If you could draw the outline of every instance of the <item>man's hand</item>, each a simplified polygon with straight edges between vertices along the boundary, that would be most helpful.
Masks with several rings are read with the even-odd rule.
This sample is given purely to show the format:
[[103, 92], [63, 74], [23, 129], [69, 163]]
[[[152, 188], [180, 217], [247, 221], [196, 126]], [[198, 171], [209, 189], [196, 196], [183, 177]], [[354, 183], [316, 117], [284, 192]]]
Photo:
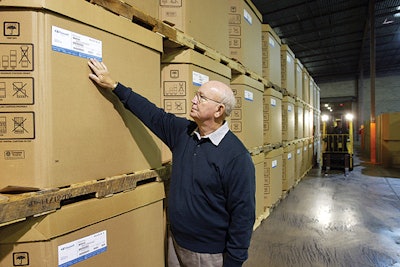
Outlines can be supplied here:
[[89, 78], [92, 80], [101, 87], [104, 88], [113, 90], [117, 86], [117, 82], [112, 79], [108, 70], [106, 66], [103, 62], [99, 62], [99, 61], [95, 59], [91, 59], [87, 62], [89, 66], [92, 71], [93, 72], [89, 74]]

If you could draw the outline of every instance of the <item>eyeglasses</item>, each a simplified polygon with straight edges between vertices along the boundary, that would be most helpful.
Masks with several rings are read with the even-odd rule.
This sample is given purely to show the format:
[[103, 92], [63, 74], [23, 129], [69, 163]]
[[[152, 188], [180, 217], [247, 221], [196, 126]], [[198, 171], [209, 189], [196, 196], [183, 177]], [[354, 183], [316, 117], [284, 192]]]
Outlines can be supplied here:
[[195, 97], [198, 103], [202, 103], [208, 101], [212, 101], [219, 104], [224, 104], [220, 101], [219, 101], [212, 99], [200, 94], [200, 92], [196, 92], [195, 95]]

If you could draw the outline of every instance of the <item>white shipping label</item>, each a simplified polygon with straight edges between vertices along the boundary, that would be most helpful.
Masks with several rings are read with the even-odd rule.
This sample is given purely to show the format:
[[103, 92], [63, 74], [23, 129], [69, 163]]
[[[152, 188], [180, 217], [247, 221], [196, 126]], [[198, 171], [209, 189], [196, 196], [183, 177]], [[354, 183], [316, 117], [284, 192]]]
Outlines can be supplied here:
[[254, 96], [252, 92], [245, 90], [244, 93], [244, 98], [249, 101], [253, 101], [254, 100]]
[[67, 54], [84, 58], [95, 58], [100, 61], [102, 61], [102, 41], [86, 36], [76, 33], [54, 26], [52, 26], [52, 50], [55, 51]]
[[301, 153], [301, 149], [297, 149], [297, 154], [300, 155]]
[[249, 12], [245, 9], [244, 10], [244, 18], [251, 26], [252, 24], [252, 18]]
[[205, 83], [209, 81], [209, 76], [193, 71], [192, 74], [192, 81], [193, 85], [200, 86]]
[[102, 231], [92, 235], [58, 246], [58, 267], [67, 267], [87, 259], [97, 255], [107, 250], [107, 235], [106, 231]]
[[292, 157], [292, 153], [288, 153], [287, 155], [287, 159], [290, 160]]
[[292, 105], [288, 105], [288, 112], [292, 112], [293, 108]]
[[278, 165], [278, 161], [277, 160], [273, 160], [271, 166], [272, 164], [272, 168], [276, 168]]
[[276, 106], [276, 99], [272, 98], [271, 99], [271, 104], [272, 106]]
[[270, 46], [275, 47], [275, 42], [271, 36], [269, 39], [269, 42]]

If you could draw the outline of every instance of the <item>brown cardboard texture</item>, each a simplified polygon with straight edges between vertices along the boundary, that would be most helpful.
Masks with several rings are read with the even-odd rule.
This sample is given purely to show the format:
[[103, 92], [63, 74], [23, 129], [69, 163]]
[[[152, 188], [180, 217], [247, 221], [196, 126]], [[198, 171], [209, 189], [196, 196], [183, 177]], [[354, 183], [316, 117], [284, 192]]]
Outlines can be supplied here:
[[295, 59], [295, 65], [296, 69], [295, 76], [295, 94], [298, 98], [302, 99], [303, 93], [303, 66], [299, 59]]
[[282, 140], [285, 141], [290, 141], [294, 140], [295, 132], [295, 100], [288, 96], [284, 96], [282, 102]]
[[269, 88], [264, 91], [263, 102], [264, 124], [264, 144], [277, 144], [282, 142], [282, 94], [274, 89]]
[[265, 153], [264, 170], [264, 180], [265, 178], [264, 187], [264, 207], [272, 207], [282, 196], [282, 171], [283, 163], [282, 165], [283, 148], [279, 148]]
[[281, 82], [282, 88], [285, 88], [290, 94], [295, 95], [295, 88], [296, 90], [295, 81], [295, 74], [296, 70], [295, 61], [295, 55], [287, 45], [282, 45], [281, 48]]
[[0, 83], [5, 97], [0, 98], [0, 122], [3, 126], [0, 131], [0, 188], [12, 185], [38, 187], [57, 187], [161, 166], [161, 142], [135, 117], [125, 109], [114, 94], [108, 91], [98, 89], [88, 77], [90, 71], [87, 64], [88, 57], [97, 57], [106, 63], [114, 78], [133, 88], [155, 103], [160, 105], [160, 56], [162, 49], [162, 37], [102, 8], [81, 0], [61, 1], [25, 1], [26, 7], [20, 8], [4, 7], [16, 1], [0, 1], [2, 7], [0, 19], [2, 25], [6, 25], [6, 34], [0, 37], [0, 52], [3, 56], [3, 61], [0, 67]]
[[110, 266], [164, 266], [164, 241], [165, 231], [164, 227], [165, 221], [163, 208], [164, 188], [162, 183], [155, 182], [137, 187], [134, 191], [122, 193], [103, 199], [93, 199], [70, 204], [51, 214], [33, 218], [29, 218], [25, 221], [0, 228], [0, 267], [19, 266], [45, 267], [62, 266]]
[[239, 0], [229, 0], [230, 6], [228, 11], [229, 13], [229, 41], [230, 57], [237, 60], [244, 66], [250, 70], [260, 75], [262, 74], [262, 44], [261, 33], [262, 17], [258, 10], [252, 5], [251, 1]]
[[286, 191], [290, 189], [294, 186], [295, 178], [295, 153], [296, 145], [295, 147], [294, 143], [283, 148], [284, 153], [283, 156], [283, 166], [282, 170], [283, 174], [282, 177], [282, 191]]
[[159, 15], [160, 19], [173, 24], [175, 28], [187, 34], [196, 40], [221, 53], [227, 57], [229, 54], [229, 41], [228, 37], [229, 31], [227, 22], [228, 20], [228, 15], [227, 11], [229, 7], [228, 0], [162, 0], [160, 3]]
[[235, 109], [232, 111], [231, 120], [231, 129], [241, 140], [248, 149], [255, 148], [263, 145], [263, 95], [264, 85], [260, 82], [253, 79], [245, 75], [238, 75], [233, 77], [231, 83], [231, 87], [235, 95], [237, 104]]
[[262, 64], [263, 68], [262, 73], [262, 77], [270, 81], [274, 84], [280, 87], [282, 86], [281, 49], [281, 40], [273, 30], [268, 24], [262, 24]]
[[256, 202], [256, 218], [258, 218], [263, 215], [264, 211], [264, 153], [259, 153], [261, 154], [253, 155], [252, 158], [255, 167], [256, 175], [256, 194], [255, 198]]

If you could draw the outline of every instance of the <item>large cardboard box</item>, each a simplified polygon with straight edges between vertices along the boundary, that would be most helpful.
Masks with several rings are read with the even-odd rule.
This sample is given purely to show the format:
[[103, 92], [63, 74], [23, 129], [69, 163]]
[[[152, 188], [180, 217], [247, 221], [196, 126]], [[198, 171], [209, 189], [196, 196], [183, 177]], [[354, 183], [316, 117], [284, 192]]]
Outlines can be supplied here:
[[[89, 180], [102, 178], [161, 166], [161, 142], [130, 113], [126, 110], [113, 93], [97, 89], [89, 78], [88, 57], [94, 57], [105, 61], [114, 78], [134, 88], [155, 103], [160, 104], [160, 54], [162, 50], [162, 37], [111, 13], [102, 8], [81, 0], [61, 1], [0, 1], [1, 11], [0, 21], [4, 28], [4, 34], [0, 36], [0, 52], [3, 61], [0, 67], [0, 82], [3, 95], [0, 99], [0, 119], [2, 126], [0, 132], [0, 188], [10, 185], [37, 187], [58, 187]], [[15, 5], [20, 7], [6, 7]]]
[[281, 48], [281, 84], [283, 89], [284, 87], [291, 96], [292, 94], [292, 96], [296, 94], [296, 90], [295, 81], [296, 83], [295, 74], [296, 70], [295, 61], [295, 56], [291, 49], [290, 49], [288, 45], [282, 45]]
[[310, 115], [310, 114], [312, 115], [310, 107], [308, 105], [304, 105], [303, 110], [304, 115], [303, 118], [303, 137], [306, 138], [310, 137], [311, 133], [311, 131], [310, 127], [312, 127], [312, 121]]
[[303, 98], [303, 66], [300, 60], [299, 59], [295, 59], [295, 66], [296, 70], [295, 75], [295, 96], [301, 99]]
[[159, 5], [159, 19], [173, 24], [175, 28], [185, 33], [194, 38], [194, 39], [227, 56], [229, 55], [229, 28], [227, 22], [230, 19], [227, 11], [229, 8], [229, 0], [160, 0]]
[[315, 95], [315, 89], [316, 85], [314, 80], [310, 75], [310, 82], [309, 103], [311, 107], [314, 107], [315, 98], [314, 93]]
[[120, 266], [165, 266], [165, 214], [163, 206], [165, 195], [163, 184], [158, 182], [142, 185], [131, 191], [117, 194], [108, 198], [87, 200], [64, 206], [59, 210], [47, 215], [29, 218], [25, 221], [12, 224], [0, 228], [0, 267], [21, 266], [43, 267], [66, 266], [95, 266], [99, 267]]
[[232, 111], [231, 120], [231, 130], [241, 139], [245, 146], [249, 149], [262, 146], [264, 138], [263, 133], [263, 98], [264, 84], [245, 75], [238, 75], [233, 77], [231, 83], [231, 87], [235, 95], [237, 103], [236, 108]]
[[300, 139], [304, 137], [304, 105], [302, 101], [296, 101], [295, 112], [295, 139]]
[[282, 140], [285, 141], [290, 141], [294, 140], [295, 132], [295, 108], [296, 102], [293, 98], [288, 96], [284, 96], [282, 100]]
[[256, 202], [256, 217], [259, 222], [265, 211], [264, 208], [264, 160], [264, 153], [259, 153], [261, 154], [253, 155], [252, 158], [253, 162], [255, 166], [256, 176], [256, 194], [255, 198]]
[[295, 170], [295, 181], [297, 181], [301, 179], [302, 177], [302, 170], [303, 152], [303, 142], [299, 140], [296, 143], [296, 148], [295, 155], [296, 153]]
[[263, 78], [268, 80], [277, 86], [281, 87], [282, 74], [281, 63], [281, 40], [271, 27], [267, 24], [262, 24], [262, 67], [263, 65], [262, 74]]
[[309, 141], [308, 139], [304, 139], [302, 142], [303, 146], [302, 153], [302, 165], [300, 174], [303, 176], [307, 171], [309, 166], [309, 159], [308, 155], [309, 153], [309, 149], [308, 147]]
[[[230, 51], [229, 56], [238, 61], [244, 66], [250, 70], [260, 75], [262, 74], [262, 39], [261, 35], [262, 23], [262, 16], [250, 0], [229, 0], [230, 7], [229, 8], [229, 47]], [[211, 20], [214, 25], [215, 21]]]
[[282, 142], [282, 94], [274, 89], [269, 88], [264, 91], [264, 102], [263, 106], [264, 118], [264, 144], [278, 144]]
[[[161, 106], [168, 112], [173, 113], [178, 116], [185, 117], [190, 119], [191, 101], [200, 86], [204, 83], [210, 80], [216, 80], [229, 85], [231, 78], [231, 69], [227, 66], [200, 53], [190, 49], [184, 50], [176, 50], [165, 54], [162, 59], [161, 76], [162, 87], [161, 102]], [[162, 161], [167, 162], [171, 160], [172, 155], [167, 147], [163, 144], [162, 155]], [[230, 121], [228, 116], [228, 122]]]
[[307, 103], [309, 103], [310, 99], [310, 76], [306, 68], [304, 66], [303, 68], [303, 85], [302, 100], [306, 102]]
[[279, 148], [265, 153], [264, 172], [264, 207], [267, 208], [274, 206], [278, 202], [282, 196], [282, 179], [283, 165], [282, 161], [283, 153], [283, 148]]
[[290, 144], [290, 145], [283, 147], [283, 164], [282, 173], [283, 171], [282, 180], [282, 191], [286, 191], [290, 189], [294, 186], [295, 178], [295, 152], [296, 148], [295, 144]]

